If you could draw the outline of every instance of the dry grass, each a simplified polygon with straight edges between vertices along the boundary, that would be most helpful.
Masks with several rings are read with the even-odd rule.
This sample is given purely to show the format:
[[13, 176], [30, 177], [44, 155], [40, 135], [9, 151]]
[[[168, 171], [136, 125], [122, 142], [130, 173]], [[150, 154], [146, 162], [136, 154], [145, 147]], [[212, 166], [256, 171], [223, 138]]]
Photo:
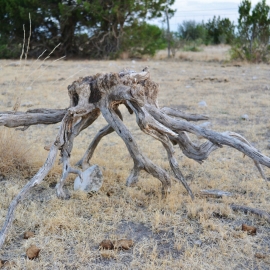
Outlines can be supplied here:
[[13, 176], [13, 177], [19, 175], [23, 177], [28, 177], [33, 171], [34, 164], [33, 159], [31, 155], [33, 154], [31, 151], [30, 144], [23, 140], [24, 139], [16, 134], [14, 130], [10, 130], [6, 129], [7, 130], [1, 130], [0, 137], [0, 172], [2, 178]]
[[[269, 211], [270, 197], [269, 192], [270, 184], [262, 180], [250, 160], [234, 150], [225, 147], [215, 152], [201, 165], [187, 158], [176, 148], [180, 166], [197, 198], [192, 202], [181, 185], [173, 181], [172, 193], [164, 200], [161, 198], [159, 181], [142, 172], [138, 186], [131, 188], [125, 187], [125, 180], [132, 166], [132, 161], [124, 144], [116, 134], [112, 134], [102, 140], [93, 158], [93, 164], [100, 164], [104, 177], [104, 184], [100, 191], [92, 196], [79, 192], [72, 191], [73, 180], [72, 176], [66, 185], [71, 195], [71, 200], [62, 201], [56, 198], [54, 190], [55, 183], [60, 177], [61, 168], [56, 165], [52, 173], [22, 203], [17, 211], [13, 227], [3, 248], [0, 252], [0, 259], [14, 260], [17, 269], [269, 269], [270, 258], [259, 259], [255, 257], [255, 253], [270, 254], [270, 227], [266, 222], [253, 216], [234, 212], [230, 209], [229, 204], [234, 203], [255, 207]], [[27, 78], [39, 64], [28, 61], [25, 67], [11, 65], [11, 61], [0, 60], [1, 74], [0, 81], [0, 111], [11, 110], [16, 96], [21, 95], [21, 111], [31, 107], [63, 108], [67, 106], [68, 100], [66, 87], [79, 76], [85, 76], [100, 72], [119, 71], [124, 67], [139, 70], [146, 65], [150, 65], [152, 78], [161, 85], [159, 100], [160, 106], [167, 105], [193, 112], [209, 114], [214, 129], [219, 131], [232, 130], [243, 135], [265, 154], [270, 156], [270, 151], [267, 147], [270, 139], [270, 98], [269, 67], [265, 65], [237, 65], [208, 62], [208, 56], [203, 54], [197, 62], [198, 53], [193, 53], [193, 62], [152, 60], [147, 62], [117, 61], [105, 61], [47, 62]], [[18, 149], [24, 141], [33, 148], [34, 154], [26, 156], [35, 168], [42, 165], [48, 153], [42, 148], [55, 139], [59, 124], [48, 126], [32, 126], [28, 130], [16, 132], [11, 148]], [[125, 108], [121, 108], [126, 123], [148, 157], [167, 170], [170, 170], [165, 153], [159, 143], [141, 133], [135, 123], [135, 118], [127, 113]], [[15, 178], [7, 175], [0, 183], [0, 224], [3, 224], [9, 203], [27, 181], [24, 177]], [[72, 156], [72, 164], [80, 159], [97, 130], [105, 125], [104, 119], [100, 118], [92, 127], [85, 131], [76, 139]], [[118, 240], [123, 238], [133, 239], [135, 246], [128, 251], [99, 251], [99, 243], [104, 239]], [[221, 189], [234, 193], [234, 197], [219, 199], [201, 197], [198, 192], [202, 189]], [[25, 258], [25, 250], [33, 244], [41, 248], [40, 257], [32, 261]], [[253, 236], [241, 231], [242, 222], [257, 227], [257, 235]], [[35, 237], [24, 241], [23, 236], [24, 231], [34, 231]], [[197, 103], [204, 99], [208, 106], [201, 109]], [[240, 120], [243, 114], [249, 114], [249, 121]], [[23, 151], [13, 155], [21, 157], [27, 147], [22, 147]], [[6, 129], [1, 126], [0, 133], [2, 137]], [[270, 171], [267, 167], [265, 174], [269, 175]], [[222, 54], [214, 56], [222, 59]]]
[[[228, 62], [229, 58], [230, 58], [229, 53], [230, 46], [225, 45], [221, 45], [219, 46], [202, 46], [200, 47], [201, 51], [197, 52], [186, 51], [180, 50], [176, 53], [175, 60], [188, 61], [215, 62]], [[156, 54], [154, 58], [157, 60], [163, 60], [167, 58], [168, 53], [165, 49], [164, 51], [160, 51]]]

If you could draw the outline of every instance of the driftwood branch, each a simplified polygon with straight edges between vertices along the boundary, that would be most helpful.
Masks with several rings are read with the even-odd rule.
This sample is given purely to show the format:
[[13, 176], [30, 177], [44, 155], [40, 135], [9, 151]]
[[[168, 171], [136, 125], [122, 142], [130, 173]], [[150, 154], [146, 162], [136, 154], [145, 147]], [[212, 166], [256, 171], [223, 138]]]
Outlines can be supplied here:
[[63, 109], [58, 109], [60, 110], [54, 109], [36, 109], [32, 110], [28, 110], [27, 112], [0, 112], [0, 125], [12, 128], [17, 127], [23, 126], [24, 127], [28, 127], [32, 125], [43, 124], [47, 125], [50, 124], [54, 124], [62, 121], [63, 118], [67, 110]]
[[[25, 130], [28, 126], [39, 124], [53, 124], [61, 122], [60, 129], [54, 143], [50, 148], [47, 160], [38, 172], [14, 199], [9, 208], [6, 219], [0, 234], [0, 249], [4, 242], [13, 219], [15, 209], [18, 204], [34, 186], [39, 184], [50, 171], [54, 163], [58, 149], [60, 153], [60, 162], [63, 166], [61, 179], [56, 186], [56, 195], [61, 198], [67, 197], [63, 187], [67, 177], [70, 173], [79, 175], [82, 180], [84, 171], [89, 167], [89, 163], [98, 144], [102, 138], [114, 131], [122, 138], [133, 160], [133, 167], [129, 176], [126, 181], [127, 186], [133, 185], [138, 181], [140, 171], [143, 170], [160, 180], [162, 188], [162, 193], [165, 197], [171, 188], [171, 178], [169, 173], [152, 162], [140, 149], [132, 134], [125, 125], [121, 114], [118, 108], [121, 104], [125, 105], [129, 112], [136, 115], [137, 124], [144, 133], [159, 141], [166, 151], [169, 163], [175, 178], [183, 185], [189, 195], [193, 198], [192, 192], [181, 171], [174, 154], [175, 151], [173, 145], [177, 145], [186, 156], [201, 163], [214, 151], [225, 145], [236, 149], [252, 159], [264, 179], [266, 178], [261, 165], [270, 166], [270, 158], [262, 154], [256, 149], [241, 135], [231, 132], [218, 133], [207, 128], [206, 124], [196, 125], [188, 121], [208, 120], [208, 116], [202, 115], [188, 114], [178, 110], [167, 107], [159, 109], [157, 99], [159, 86], [150, 77], [149, 71], [145, 68], [142, 72], [127, 71], [116, 73], [99, 74], [78, 79], [68, 86], [68, 92], [70, 99], [69, 109], [58, 110], [52, 109], [36, 109], [25, 112], [6, 112], [0, 113], [0, 125], [8, 127], [21, 127]], [[77, 163], [82, 166], [82, 171], [70, 165], [70, 156], [72, 152], [74, 139], [85, 129], [98, 119], [101, 113], [109, 125], [101, 129], [93, 139], [81, 160]], [[191, 141], [188, 132], [207, 139], [205, 143], [198, 145]]]
[[231, 207], [231, 209], [235, 211], [239, 211], [243, 212], [247, 214], [247, 213], [251, 213], [256, 215], [264, 219], [269, 223], [270, 223], [270, 214], [265, 211], [255, 208], [253, 208], [245, 206], [237, 205], [233, 204], [229, 206]]
[[233, 195], [232, 193], [226, 191], [218, 190], [200, 190], [200, 194], [205, 196], [209, 196], [218, 198], [225, 197], [223, 196], [228, 197], [229, 195], [229, 197]]

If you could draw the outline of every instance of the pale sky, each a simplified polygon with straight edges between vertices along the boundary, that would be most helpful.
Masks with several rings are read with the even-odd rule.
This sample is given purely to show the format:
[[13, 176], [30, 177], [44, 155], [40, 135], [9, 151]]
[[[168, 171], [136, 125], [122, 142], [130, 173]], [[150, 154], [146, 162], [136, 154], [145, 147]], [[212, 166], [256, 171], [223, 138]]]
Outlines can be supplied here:
[[[206, 22], [214, 17], [214, 15], [219, 16], [219, 14], [221, 18], [228, 18], [233, 21], [237, 24], [238, 14], [238, 7], [241, 1], [242, 0], [227, 0], [229, 1], [221, 0], [196, 0], [192, 1], [184, 0], [176, 0], [173, 8], [177, 10], [173, 18], [170, 19], [170, 23], [171, 31], [176, 31], [180, 23], [185, 20], [194, 20], [200, 23], [203, 19]], [[156, 20], [151, 22], [162, 26], [161, 20]], [[253, 8], [259, 1], [257, 0], [251, 0]], [[266, 4], [270, 5], [270, 0], [266, 0]], [[163, 24], [164, 28], [167, 25]]]

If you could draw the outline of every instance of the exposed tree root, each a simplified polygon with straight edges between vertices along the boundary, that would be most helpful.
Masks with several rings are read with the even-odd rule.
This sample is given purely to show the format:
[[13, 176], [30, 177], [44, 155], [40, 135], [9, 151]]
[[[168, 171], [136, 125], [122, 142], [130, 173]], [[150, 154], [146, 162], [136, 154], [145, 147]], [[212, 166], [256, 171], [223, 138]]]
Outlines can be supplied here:
[[[0, 249], [4, 242], [13, 219], [15, 209], [17, 205], [35, 185], [39, 184], [50, 171], [54, 163], [58, 149], [60, 152], [60, 161], [63, 165], [62, 176], [56, 187], [57, 197], [66, 198], [63, 187], [69, 173], [77, 174], [82, 178], [82, 171], [70, 165], [70, 156], [72, 152], [74, 138], [88, 127], [102, 114], [108, 125], [99, 131], [90, 144], [83, 157], [78, 163], [82, 167], [83, 171], [89, 167], [89, 163], [98, 144], [102, 138], [114, 131], [122, 138], [133, 160], [134, 165], [126, 182], [128, 186], [134, 185], [138, 180], [139, 172], [143, 170], [160, 180], [162, 187], [162, 193], [164, 197], [171, 189], [171, 178], [167, 172], [155, 164], [143, 154], [131, 133], [125, 125], [118, 107], [120, 104], [124, 104], [130, 113], [135, 113], [137, 124], [143, 132], [161, 142], [167, 153], [169, 163], [176, 179], [183, 184], [189, 195], [193, 198], [193, 194], [182, 173], [175, 158], [173, 145], [177, 144], [186, 156], [201, 163], [213, 152], [224, 145], [232, 147], [253, 159], [255, 164], [263, 178], [267, 179], [260, 164], [270, 167], [270, 158], [263, 155], [256, 149], [243, 137], [237, 133], [229, 132], [219, 133], [208, 129], [203, 125], [195, 125], [186, 121], [193, 121], [208, 120], [208, 116], [202, 115], [189, 114], [167, 107], [160, 109], [157, 104], [158, 85], [150, 79], [150, 75], [146, 67], [142, 72], [138, 73], [131, 71], [126, 71], [118, 73], [98, 74], [79, 79], [67, 88], [70, 99], [70, 105], [68, 109], [60, 110], [38, 109], [30, 110], [25, 113], [21, 112], [6, 112], [0, 113], [0, 125], [8, 127], [23, 127], [24, 130], [32, 125], [41, 124], [54, 124], [62, 121], [60, 129], [55, 141], [51, 147], [46, 161], [38, 172], [25, 186], [10, 205], [4, 225], [0, 233]], [[209, 140], [199, 146], [189, 139], [188, 132]]]

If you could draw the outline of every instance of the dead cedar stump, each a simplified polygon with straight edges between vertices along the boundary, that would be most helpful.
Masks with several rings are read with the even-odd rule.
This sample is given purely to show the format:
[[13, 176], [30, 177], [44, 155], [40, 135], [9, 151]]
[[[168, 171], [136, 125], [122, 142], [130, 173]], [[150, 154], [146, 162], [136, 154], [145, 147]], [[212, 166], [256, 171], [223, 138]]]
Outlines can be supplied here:
[[[133, 159], [134, 165], [126, 182], [127, 187], [137, 183], [140, 171], [144, 170], [161, 181], [163, 197], [171, 190], [171, 177], [165, 170], [155, 164], [143, 154], [133, 136], [124, 123], [119, 107], [122, 103], [131, 114], [135, 113], [137, 125], [146, 134], [161, 142], [167, 153], [168, 160], [175, 178], [184, 186], [188, 194], [193, 198], [193, 194], [182, 173], [175, 158], [173, 145], [178, 145], [184, 155], [200, 163], [207, 159], [210, 154], [224, 145], [234, 148], [253, 159], [255, 164], [263, 178], [267, 179], [260, 165], [270, 166], [270, 158], [262, 154], [247, 141], [243, 136], [229, 131], [220, 133], [207, 129], [203, 126], [193, 124], [189, 121], [208, 120], [207, 116], [203, 115], [189, 114], [169, 107], [159, 108], [157, 99], [159, 87], [157, 83], [151, 80], [149, 70], [145, 67], [142, 72], [126, 71], [115, 73], [98, 74], [78, 79], [68, 86], [68, 91], [70, 102], [68, 109], [33, 109], [26, 112], [6, 112], [0, 113], [0, 125], [12, 128], [21, 126], [25, 131], [30, 125], [43, 124], [53, 124], [61, 122], [61, 126], [57, 136], [49, 151], [47, 159], [40, 169], [13, 200], [9, 207], [6, 220], [0, 232], [0, 248], [2, 247], [13, 219], [15, 208], [34, 186], [38, 185], [50, 171], [55, 161], [59, 149], [60, 151], [60, 161], [63, 165], [62, 176], [56, 187], [56, 193], [59, 198], [67, 198], [63, 188], [68, 175], [72, 173], [83, 177], [82, 172], [89, 167], [89, 163], [98, 144], [103, 137], [115, 131], [125, 143], [130, 155]], [[70, 157], [75, 137], [79, 135], [81, 131], [89, 127], [102, 114], [108, 125], [101, 129], [93, 139], [82, 158], [78, 163], [82, 168], [82, 170], [72, 167], [70, 163]], [[187, 133], [195, 134], [208, 140], [200, 145], [192, 142]]]

